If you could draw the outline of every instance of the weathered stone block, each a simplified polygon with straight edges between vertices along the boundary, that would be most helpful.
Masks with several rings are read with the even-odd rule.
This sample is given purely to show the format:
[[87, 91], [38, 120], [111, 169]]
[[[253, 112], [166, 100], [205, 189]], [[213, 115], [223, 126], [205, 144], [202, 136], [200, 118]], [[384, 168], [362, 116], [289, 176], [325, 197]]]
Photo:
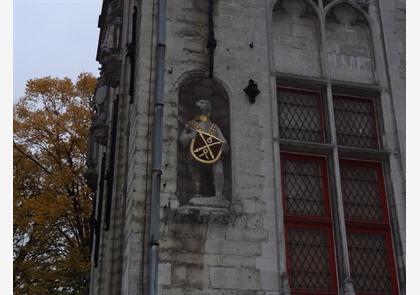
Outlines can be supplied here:
[[240, 228], [230, 227], [227, 229], [226, 238], [227, 240], [242, 241], [263, 241], [267, 239], [268, 237], [267, 231], [263, 229], [254, 229]]
[[255, 290], [260, 288], [259, 277], [259, 272], [255, 270], [243, 268], [212, 267], [211, 266], [210, 273], [210, 284], [212, 288], [230, 289], [249, 290]]
[[212, 240], [207, 240], [205, 246], [205, 252], [212, 254], [220, 254], [244, 256], [257, 256], [261, 254], [261, 247], [260, 243], [254, 242], [229, 241]]
[[204, 266], [189, 265], [186, 267], [187, 273], [186, 287], [203, 289], [204, 288], [208, 288], [209, 286], [209, 268], [210, 267]]
[[170, 285], [171, 283], [171, 264], [169, 263], [159, 263], [158, 268], [158, 284], [161, 285]]

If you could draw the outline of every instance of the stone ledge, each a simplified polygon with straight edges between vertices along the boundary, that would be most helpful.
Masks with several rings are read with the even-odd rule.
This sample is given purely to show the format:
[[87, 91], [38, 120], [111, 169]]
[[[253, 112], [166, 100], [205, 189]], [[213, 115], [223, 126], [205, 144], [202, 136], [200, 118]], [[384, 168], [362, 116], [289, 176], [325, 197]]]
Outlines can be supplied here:
[[182, 206], [178, 208], [171, 212], [172, 217], [181, 222], [206, 223], [217, 223], [228, 224], [231, 218], [231, 213], [229, 209], [225, 208], [186, 205], [187, 206]]
[[169, 205], [167, 208], [166, 213], [168, 219], [172, 219], [179, 222], [196, 223], [214, 223], [227, 224], [234, 220], [237, 216], [242, 215], [243, 207], [242, 203], [239, 201], [234, 201], [230, 203], [228, 207], [222, 207], [189, 205], [177, 206], [178, 202], [174, 200], [170, 200]]

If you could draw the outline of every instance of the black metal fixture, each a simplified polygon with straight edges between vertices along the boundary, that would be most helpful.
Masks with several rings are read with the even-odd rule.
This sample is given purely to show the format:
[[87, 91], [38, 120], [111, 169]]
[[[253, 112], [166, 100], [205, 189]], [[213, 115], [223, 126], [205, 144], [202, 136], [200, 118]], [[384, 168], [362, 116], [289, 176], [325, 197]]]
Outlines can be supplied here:
[[209, 78], [213, 78], [214, 62], [214, 54], [217, 44], [217, 40], [215, 39], [214, 28], [214, 22], [213, 18], [214, 12], [214, 0], [209, 0], [208, 13], [208, 40], [207, 45], [209, 57]]
[[248, 83], [249, 83], [247, 87], [244, 90], [244, 92], [248, 95], [250, 103], [255, 103], [255, 99], [256, 97], [260, 92], [259, 88], [258, 90], [258, 85], [253, 81], [255, 80], [250, 79]]

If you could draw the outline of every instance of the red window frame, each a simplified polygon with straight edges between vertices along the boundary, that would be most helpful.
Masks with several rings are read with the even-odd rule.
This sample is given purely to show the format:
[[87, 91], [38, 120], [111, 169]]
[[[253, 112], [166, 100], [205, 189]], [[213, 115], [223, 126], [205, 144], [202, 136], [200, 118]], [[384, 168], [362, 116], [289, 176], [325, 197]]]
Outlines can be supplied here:
[[[282, 195], [282, 201], [284, 210], [285, 232], [285, 241], [288, 241], [288, 233], [290, 228], [315, 229], [321, 230], [326, 232], [328, 236], [328, 249], [329, 269], [331, 285], [331, 290], [315, 290], [305, 289], [291, 288], [292, 294], [317, 295], [326, 294], [330, 295], [337, 294], [337, 277], [335, 247], [332, 223], [331, 205], [330, 200], [328, 175], [326, 157], [320, 156], [313, 156], [290, 153], [281, 153], [281, 173]], [[286, 207], [285, 174], [284, 167], [287, 160], [306, 161], [316, 162], [320, 163], [322, 183], [322, 191], [324, 203], [324, 216], [309, 216], [293, 214], [288, 213]], [[291, 267], [291, 261], [290, 250], [286, 243], [286, 264], [287, 272], [290, 273]]]
[[[326, 158], [321, 156], [313, 156], [300, 154], [288, 153], [281, 153], [281, 175], [282, 197], [283, 195], [282, 201], [284, 210], [284, 214], [285, 218], [289, 221], [308, 222], [312, 222], [316, 223], [323, 222], [331, 223], [331, 211], [329, 191], [328, 173], [327, 168], [326, 162]], [[320, 163], [322, 180], [322, 184], [324, 207], [324, 216], [309, 216], [305, 215], [289, 214], [287, 211], [285, 184], [284, 173], [284, 168], [286, 160], [302, 160]]]
[[[358, 233], [367, 233], [384, 236], [387, 249], [387, 256], [388, 260], [389, 272], [391, 279], [391, 295], [395, 295], [399, 294], [396, 267], [393, 251], [393, 244], [390, 231], [388, 230], [372, 229], [364, 228], [359, 225], [357, 226], [347, 225], [347, 236], [349, 232]], [[356, 291], [356, 295], [390, 295], [386, 293], [370, 292]], [[351, 274], [351, 269], [350, 272]], [[354, 277], [353, 280], [354, 282]]]
[[361, 161], [355, 160], [344, 159], [340, 159], [340, 167], [345, 166], [349, 166], [361, 168], [371, 168], [375, 169], [378, 179], [378, 189], [380, 198], [380, 202], [382, 206], [382, 215], [383, 217], [381, 221], [367, 221], [359, 219], [353, 219], [347, 220], [346, 218], [346, 222], [354, 225], [359, 224], [365, 227], [368, 226], [382, 225], [389, 229], [389, 215], [388, 206], [386, 198], [385, 185], [381, 164], [376, 162]]
[[286, 222], [285, 225], [286, 256], [286, 264], [287, 272], [290, 273], [291, 265], [291, 259], [290, 250], [287, 246], [288, 236], [289, 231], [291, 228], [296, 229], [296, 228], [307, 229], [314, 229], [324, 231], [327, 235], [329, 267], [331, 287], [331, 290], [322, 291], [320, 290], [301, 289], [297, 288], [291, 288], [291, 294], [304, 295], [337, 295], [337, 280], [336, 265], [335, 252], [334, 239], [331, 226], [325, 225], [320, 225], [290, 222]]
[[[383, 217], [382, 221], [366, 221], [354, 219], [347, 219], [345, 220], [347, 232], [360, 233], [369, 233], [385, 236], [388, 258], [389, 273], [391, 277], [391, 294], [399, 294], [398, 282], [396, 268], [396, 264], [394, 254], [394, 250], [392, 238], [388, 206], [387, 202], [384, 177], [381, 163], [347, 159], [340, 159], [340, 167], [345, 166], [362, 167], [373, 169], [376, 171], [378, 179], [378, 191], [381, 199], [380, 202], [382, 206]], [[356, 295], [387, 295], [383, 293], [361, 292], [356, 290]]]

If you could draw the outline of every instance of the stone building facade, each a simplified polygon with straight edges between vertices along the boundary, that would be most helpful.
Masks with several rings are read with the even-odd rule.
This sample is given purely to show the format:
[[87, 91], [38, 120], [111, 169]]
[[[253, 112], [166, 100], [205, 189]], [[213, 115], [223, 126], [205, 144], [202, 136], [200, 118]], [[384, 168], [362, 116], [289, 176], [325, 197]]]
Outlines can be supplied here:
[[[96, 191], [93, 214], [92, 268], [90, 275], [90, 294], [236, 295], [322, 294], [405, 294], [405, 0], [104, 0], [99, 20], [100, 36], [97, 57], [102, 66], [94, 99], [95, 112], [90, 135], [87, 178], [90, 186]], [[179, 138], [187, 122], [195, 117], [194, 102], [200, 99], [208, 100], [212, 106], [210, 120], [219, 126], [229, 144], [229, 151], [222, 155], [224, 184], [223, 195], [229, 204], [195, 205], [191, 203], [193, 186], [187, 149], [180, 144]], [[200, 196], [206, 200], [214, 195], [212, 173], [207, 171]]]

